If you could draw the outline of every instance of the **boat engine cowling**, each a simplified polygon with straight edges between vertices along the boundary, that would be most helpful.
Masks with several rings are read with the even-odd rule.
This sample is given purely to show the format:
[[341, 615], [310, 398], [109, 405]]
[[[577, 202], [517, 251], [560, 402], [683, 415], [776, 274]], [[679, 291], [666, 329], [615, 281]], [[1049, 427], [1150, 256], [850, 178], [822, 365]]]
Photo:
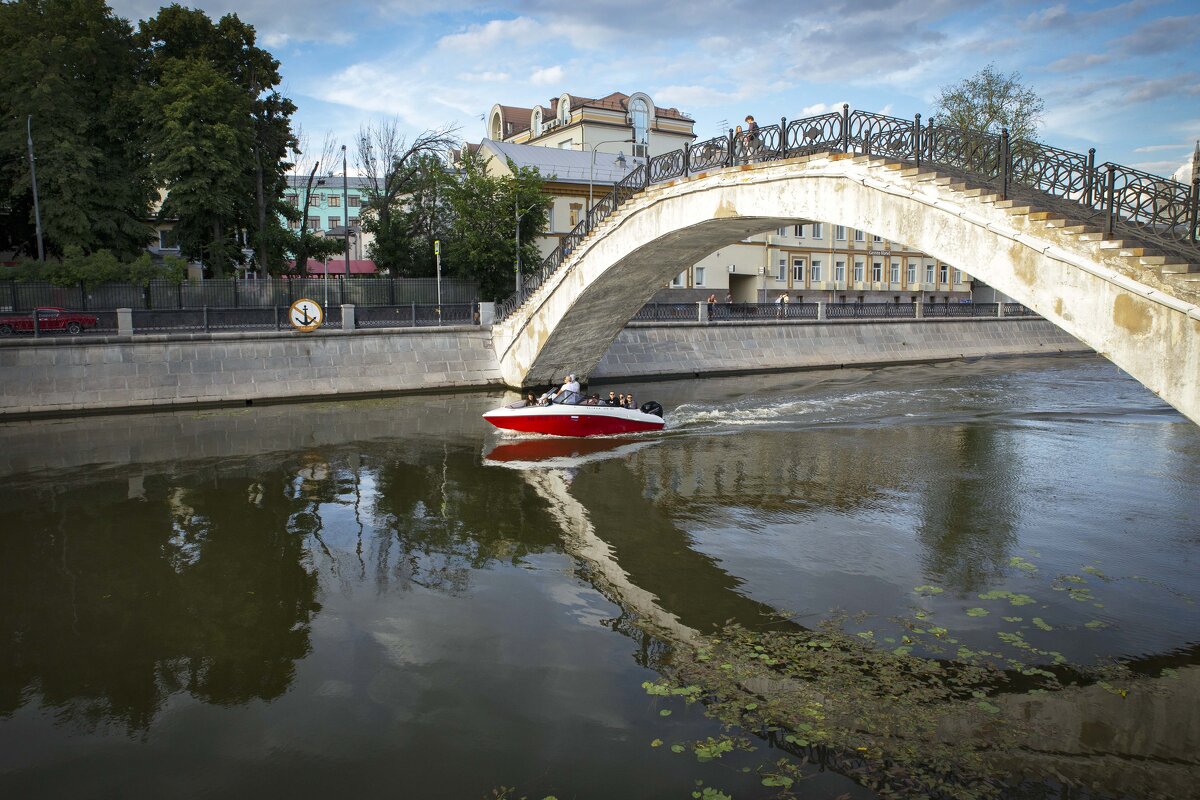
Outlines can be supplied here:
[[656, 415], [663, 419], [663, 407], [657, 402], [653, 401], [649, 401], [641, 405], [640, 410], [642, 413]]

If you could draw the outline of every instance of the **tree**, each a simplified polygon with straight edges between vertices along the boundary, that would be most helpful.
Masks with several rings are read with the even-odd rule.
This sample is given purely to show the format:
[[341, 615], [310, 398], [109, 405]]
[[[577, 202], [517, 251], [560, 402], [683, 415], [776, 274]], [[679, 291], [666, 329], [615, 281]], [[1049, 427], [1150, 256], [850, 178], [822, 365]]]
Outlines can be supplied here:
[[26, 153], [26, 120], [32, 115], [32, 135], [36, 157], [42, 222], [48, 255], [60, 255], [68, 245], [89, 253], [104, 249], [129, 258], [145, 248], [154, 232], [146, 223], [153, 191], [135, 97], [141, 61], [129, 23], [115, 16], [101, 0], [17, 0], [0, 4], [0, 248], [28, 254], [36, 253], [30, 168]]
[[412, 239], [416, 232], [410, 227], [414, 217], [406, 213], [410, 196], [418, 189], [427, 187], [433, 161], [440, 161], [455, 143], [456, 128], [445, 127], [424, 132], [410, 142], [401, 134], [396, 119], [360, 128], [356, 166], [365, 179], [366, 206], [360, 218], [363, 230], [374, 234], [375, 240], [367, 254], [383, 269], [405, 275], [412, 266]]
[[162, 208], [162, 216], [177, 218], [176, 228], [182, 254], [203, 262], [219, 277], [228, 265], [240, 260], [239, 222], [244, 222], [247, 205], [245, 154], [251, 150], [252, 132], [245, 123], [250, 111], [250, 99], [208, 62], [201, 60], [172, 60], [164, 65], [156, 83], [148, 92], [148, 102], [158, 109], [159, 119], [149, 139], [155, 156], [155, 175], [169, 192]]
[[[209, 210], [219, 205], [223, 216], [208, 220], [213, 226], [205, 251], [204, 262], [219, 274], [231, 260], [241, 261], [241, 248], [252, 245], [260, 268], [270, 271], [281, 270], [288, 238], [279, 221], [289, 165], [285, 158], [297, 145], [289, 123], [296, 106], [274, 88], [281, 82], [278, 60], [256, 45], [256, 31], [232, 13], [214, 23], [204, 12], [173, 5], [162, 8], [156, 17], [142, 22], [136, 39], [146, 53], [147, 121], [158, 146], [153, 151], [157, 160], [180, 161], [175, 145], [198, 147], [207, 154], [236, 138], [239, 146], [206, 166], [204, 160], [192, 158], [186, 177], [193, 185], [207, 173], [223, 193], [209, 203]], [[224, 117], [206, 140], [202, 127], [185, 131], [160, 125], [155, 114], [160, 93], [174, 94], [182, 109], [189, 105], [215, 116], [218, 109], [208, 102], [217, 95], [228, 98], [237, 114]], [[182, 180], [183, 176], [159, 164], [158, 174]], [[193, 233], [202, 223], [195, 219], [186, 225]], [[195, 248], [198, 243], [194, 236], [188, 245]]]
[[551, 198], [542, 191], [543, 179], [536, 168], [526, 167], [519, 168], [509, 160], [510, 176], [489, 175], [484, 158], [478, 153], [464, 153], [459, 164], [461, 171], [456, 180], [448, 184], [447, 198], [453, 213], [453, 220], [446, 249], [446, 261], [454, 274], [479, 281], [481, 297], [499, 300], [515, 290], [516, 239], [517, 218], [520, 214], [521, 263], [524, 273], [529, 273], [541, 260], [536, 239], [546, 231]]
[[1000, 74], [992, 63], [982, 70], [958, 83], [941, 87], [934, 104], [935, 113], [940, 123], [980, 132], [999, 134], [1002, 128], [1007, 128], [1011, 139], [1035, 140], [1045, 102], [1032, 89], [1022, 84], [1020, 73], [1015, 71], [1006, 75]]

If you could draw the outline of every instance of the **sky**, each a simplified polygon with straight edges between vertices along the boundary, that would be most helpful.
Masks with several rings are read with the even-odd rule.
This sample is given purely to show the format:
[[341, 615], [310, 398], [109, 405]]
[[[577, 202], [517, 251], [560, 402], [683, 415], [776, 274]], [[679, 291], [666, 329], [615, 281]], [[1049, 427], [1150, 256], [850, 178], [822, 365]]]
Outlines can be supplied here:
[[[1003, 74], [1014, 72], [1046, 102], [1039, 140], [1069, 150], [1097, 149], [1097, 163], [1111, 161], [1167, 176], [1188, 159], [1200, 134], [1200, 11], [1194, 0], [1038, 3], [1015, 0], [758, 0], [656, 0], [480, 2], [457, 0], [246, 0], [203, 0], [192, 4], [215, 18], [232, 11], [257, 28], [260, 43], [282, 61], [283, 90], [299, 107], [294, 119], [314, 142], [329, 134], [352, 149], [361, 125], [393, 119], [410, 138], [430, 128], [455, 125], [462, 139], [477, 142], [485, 135], [484, 118], [495, 103], [529, 107], [565, 93], [588, 97], [644, 91], [660, 106], [675, 106], [695, 119], [697, 137], [708, 138], [752, 113], [760, 123], [821, 113], [842, 106], [899, 116], [928, 115], [940, 90], [992, 64]], [[109, 0], [116, 14], [134, 21], [155, 14], [160, 3], [149, 0]]]

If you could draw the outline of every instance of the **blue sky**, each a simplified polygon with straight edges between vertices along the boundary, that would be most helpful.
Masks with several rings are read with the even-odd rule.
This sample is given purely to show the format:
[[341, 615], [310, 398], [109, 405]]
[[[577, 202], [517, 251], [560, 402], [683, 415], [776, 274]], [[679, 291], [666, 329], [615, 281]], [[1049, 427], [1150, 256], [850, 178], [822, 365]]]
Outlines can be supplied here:
[[[723, 120], [797, 118], [847, 104], [854, 108], [905, 116], [928, 113], [938, 90], [992, 63], [1002, 72], [1016, 71], [1046, 102], [1040, 140], [1069, 150], [1097, 149], [1097, 157], [1168, 175], [1189, 157], [1200, 131], [1200, 7], [1193, 1], [1070, 2], [1053, 4], [1000, 0], [961, 3], [954, 0], [763, 0], [754, 3], [729, 0], [566, 2], [471, 3], [458, 0], [383, 0], [373, 3], [338, 0], [259, 0], [242, 4], [209, 0], [195, 4], [215, 18], [232, 10], [259, 30], [260, 42], [281, 60], [285, 92], [300, 106], [296, 119], [315, 141], [330, 131], [337, 140], [351, 145], [361, 124], [393, 117], [410, 136], [433, 126], [458, 125], [462, 138], [477, 142], [484, 134], [483, 117], [495, 102], [527, 107], [565, 92], [594, 98], [613, 91], [646, 92], [660, 105], [677, 107], [695, 117], [700, 138], [716, 135]], [[132, 20], [155, 13], [159, 2], [112, 0], [115, 12]]]

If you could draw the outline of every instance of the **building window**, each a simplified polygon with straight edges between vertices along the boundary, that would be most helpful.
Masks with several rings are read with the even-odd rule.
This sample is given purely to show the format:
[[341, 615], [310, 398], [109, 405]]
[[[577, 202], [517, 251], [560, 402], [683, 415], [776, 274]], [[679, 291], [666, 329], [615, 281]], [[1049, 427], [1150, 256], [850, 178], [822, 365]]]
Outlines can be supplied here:
[[812, 223], [812, 231], [811, 236], [815, 239], [821, 239], [823, 236], [823, 224], [818, 222], [816, 223]]
[[846, 230], [845, 226], [839, 225], [834, 226], [834, 236], [835, 240], [840, 241], [846, 241]]
[[295, 208], [299, 208], [299, 199], [298, 195], [289, 195], [287, 198], [287, 204]]
[[533, 128], [532, 133], [534, 137], [539, 136], [542, 132], [542, 118], [541, 109], [534, 110], [533, 121]]
[[786, 282], [787, 278], [787, 262], [786, 258], [780, 258], [778, 262], [778, 266], [776, 280], [780, 282]]
[[861, 259], [854, 262], [854, 282], [864, 282], [864, 263]]
[[289, 227], [293, 230], [298, 230], [300, 227], [300, 219], [295, 219], [293, 220], [289, 220]]
[[311, 230], [315, 230], [319, 229], [320, 225], [320, 217], [311, 216], [307, 218], [307, 223], [306, 227]]
[[872, 240], [874, 242], [882, 242], [883, 240], [881, 236], [879, 235], [873, 235]]
[[356, 208], [360, 207], [360, 197], [357, 195], [352, 195], [348, 197], [348, 207], [352, 208]]
[[845, 282], [845, 261], [839, 260], [835, 262], [835, 267], [834, 280], [839, 283]]
[[330, 230], [341, 225], [341, 217], [330, 216], [328, 219], [328, 226]]
[[940, 266], [939, 275], [940, 279], [940, 283], [944, 285], [948, 285], [949, 271], [949, 266], [944, 264]]
[[925, 283], [932, 285], [935, 281], [935, 266], [931, 263], [925, 265]]
[[568, 138], [558, 143], [558, 149], [573, 150], [573, 139]]
[[910, 261], [907, 267], [907, 282], [909, 286], [914, 285], [917, 281], [917, 273], [916, 264]]
[[865, 232], [862, 230], [857, 230], [856, 228], [854, 235], [854, 241], [859, 242], [865, 242]]
[[159, 248], [165, 250], [179, 249], [179, 241], [177, 232], [173, 229], [164, 229], [159, 231]]
[[356, 216], [349, 217], [348, 225], [353, 228], [357, 228], [359, 220], [360, 219]]
[[633, 126], [633, 136], [635, 143], [633, 147], [633, 155], [646, 157], [648, 146], [649, 108], [643, 98], [635, 98], [631, 105], [630, 110], [631, 121]]
[[685, 286], [686, 278], [686, 271], [680, 273], [673, 278], [670, 284], [672, 288], [681, 288]]
[[797, 258], [792, 260], [792, 276], [793, 284], [796, 285], [803, 286], [804, 282], [805, 260]]
[[891, 284], [900, 284], [900, 263], [896, 260], [892, 260], [890, 266], [890, 280]]
[[570, 203], [570, 226], [573, 230], [578, 224], [580, 215], [582, 210], [582, 203]]
[[704, 286], [705, 274], [705, 267], [694, 267], [694, 286]]
[[777, 230], [777, 235], [780, 237], [785, 237], [788, 235], [786, 227], [782, 227]]
[[820, 260], [814, 259], [811, 264], [810, 271], [810, 282], [815, 283], [822, 281], [822, 265]]
[[876, 283], [882, 282], [882, 261], [874, 261], [872, 269], [872, 281]]
[[955, 269], [953, 274], [954, 278], [954, 285], [961, 285], [963, 281], [962, 280], [962, 274], [961, 270]]
[[320, 207], [323, 201], [324, 195], [318, 194], [309, 194], [309, 207]]
[[330, 195], [328, 198], [328, 207], [340, 207], [341, 201], [341, 197], [334, 195]]
[[795, 237], [800, 238], [804, 238], [804, 230], [805, 226], [803, 224], [799, 224], [794, 226], [794, 233]]

